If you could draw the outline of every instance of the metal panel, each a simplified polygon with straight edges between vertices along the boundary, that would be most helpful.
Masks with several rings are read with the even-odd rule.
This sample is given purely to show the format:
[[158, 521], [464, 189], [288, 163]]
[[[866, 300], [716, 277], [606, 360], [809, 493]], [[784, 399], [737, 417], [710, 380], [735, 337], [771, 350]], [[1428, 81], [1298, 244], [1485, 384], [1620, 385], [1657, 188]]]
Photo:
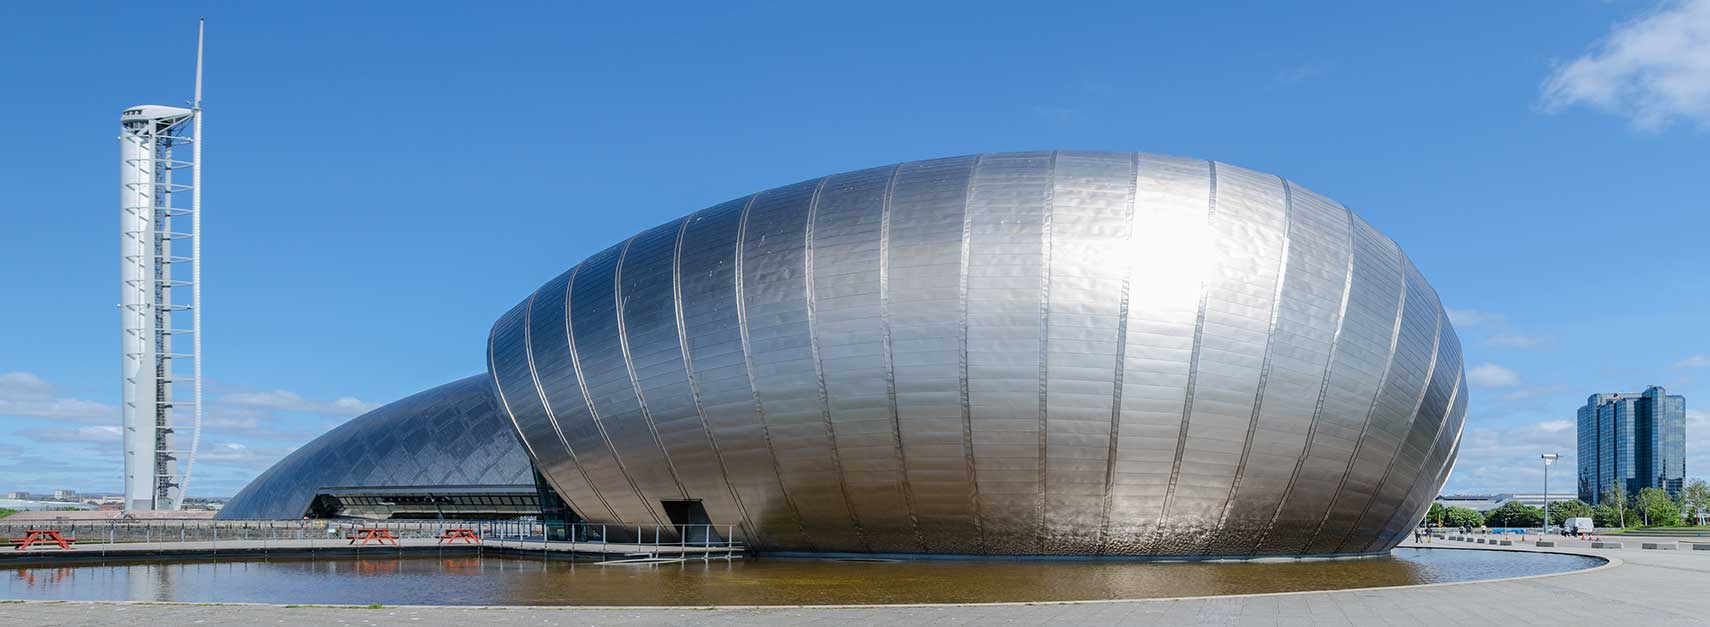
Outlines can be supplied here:
[[899, 168], [892, 190], [887, 238], [887, 311], [899, 428], [916, 514], [929, 551], [944, 553], [981, 553], [980, 523], [969, 443], [964, 435], [966, 412], [962, 394], [961, 303], [961, 251], [968, 186], [975, 158], [954, 158], [905, 164]]
[[613, 453], [610, 461], [639, 493], [654, 522], [670, 524], [660, 500], [676, 500], [684, 497], [673, 466], [665, 456], [632, 380], [623, 338], [623, 323], [617, 298], [617, 269], [629, 247], [628, 241], [592, 257], [583, 264], [571, 285], [569, 297], [570, 328], [573, 354], [597, 425], [602, 429]]
[[619, 249], [614, 248], [590, 258], [571, 272], [563, 283], [554, 282], [537, 293], [529, 318], [532, 357], [542, 395], [583, 472], [614, 515], [615, 522], [630, 523], [663, 524], [621, 466], [603, 427], [592, 410], [592, 400], [587, 391], [579, 356], [569, 340], [574, 329], [566, 327], [571, 321], [564, 313], [575, 304], [567, 301], [586, 271], [597, 276], [601, 267], [608, 273]]
[[858, 522], [851, 515], [835, 440], [823, 401], [809, 318], [806, 237], [814, 200], [821, 181], [808, 181], [761, 193], [751, 204], [744, 222], [740, 269], [743, 322], [755, 392], [785, 487], [797, 507], [804, 526], [814, 530], [816, 541], [839, 547], [864, 547]]
[[[506, 314], [495, 326], [491, 338], [491, 369], [500, 399], [534, 458], [535, 465], [559, 493], [583, 518], [592, 522], [613, 522], [618, 520], [588, 480], [542, 399], [530, 344], [529, 314], [538, 299], [538, 292]], [[561, 293], [573, 269], [541, 287], [544, 291]]]
[[924, 550], [905, 487], [901, 445], [892, 398], [884, 328], [880, 245], [888, 192], [896, 168], [884, 167], [829, 177], [820, 190], [812, 226], [812, 292], [813, 328], [830, 416], [835, 427], [837, 450], [853, 512], [860, 522], [865, 545], [875, 552], [912, 553]]
[[1195, 366], [1190, 385], [1183, 440], [1166, 501], [1166, 535], [1154, 550], [1161, 554], [1201, 553], [1222, 515], [1253, 428], [1256, 405], [1273, 324], [1286, 238], [1287, 215], [1281, 179], [1218, 163], [1213, 172], [1215, 184], [1210, 249], [1216, 261], [1205, 285]]
[[717, 205], [691, 217], [683, 232], [679, 263], [682, 321], [693, 383], [714, 440], [734, 487], [756, 528], [755, 533], [765, 546], [801, 550], [812, 548], [801, 528], [800, 519], [784, 490], [765, 425], [760, 419], [743, 351], [735, 289], [737, 260], [741, 224], [749, 198]]
[[1286, 271], [1279, 303], [1248, 453], [1217, 532], [1206, 553], [1214, 555], [1249, 555], [1273, 521], [1314, 430], [1316, 410], [1336, 334], [1341, 324], [1352, 252], [1347, 211], [1326, 198], [1295, 184], [1286, 187], [1289, 210], [1288, 255], [1283, 264]]
[[1134, 224], [1132, 229], [1130, 293], [1145, 297], [1130, 299], [1125, 328], [1121, 408], [1109, 495], [1106, 551], [1113, 554], [1136, 555], [1147, 553], [1163, 523], [1164, 500], [1178, 451], [1202, 286], [1209, 276], [1215, 260], [1207, 252], [1212, 235], [1208, 224], [1212, 184], [1210, 162], [1142, 154], [1138, 159]]
[[[1309, 544], [1309, 552], [1328, 553], [1337, 551], [1347, 533], [1357, 522], [1407, 435], [1425, 389], [1435, 351], [1436, 327], [1440, 309], [1427, 286], [1408, 281], [1393, 355], [1384, 383], [1371, 408], [1367, 428], [1335, 500], [1317, 535]], [[1411, 264], [1402, 256], [1402, 277], [1408, 275]]]
[[751, 527], [728, 482], [724, 468], [699, 409], [687, 372], [680, 342], [676, 290], [677, 246], [687, 218], [648, 230], [634, 239], [620, 266], [623, 328], [637, 387], [649, 417], [688, 497], [700, 500], [712, 524]]
[[1296, 554], [1304, 552], [1311, 536], [1317, 532], [1349, 468], [1350, 460], [1364, 435], [1374, 399], [1388, 365], [1400, 313], [1402, 286], [1399, 254], [1393, 244], [1350, 213], [1348, 238], [1353, 251], [1343, 321], [1337, 332], [1332, 358], [1314, 412], [1312, 436], [1271, 527], [1254, 552], [1258, 554]]
[[[1459, 378], [1459, 347], [1434, 292], [1427, 285], [1425, 291], [1430, 304], [1437, 308], [1437, 328], [1435, 332], [1435, 353], [1430, 370], [1430, 377], [1407, 434], [1372, 498], [1356, 525], [1351, 529], [1339, 552], [1361, 552], [1383, 535], [1408, 496], [1420, 473], [1422, 465], [1439, 438], [1444, 419], [1453, 401], [1452, 395]], [[1410, 263], [1408, 281], [1424, 285], [1424, 279]]]
[[1442, 353], [1437, 367], [1439, 372], [1448, 372], [1454, 381], [1450, 388], [1450, 401], [1438, 423], [1438, 431], [1425, 459], [1415, 474], [1409, 477], [1410, 487], [1406, 498], [1396, 510], [1384, 533], [1380, 535], [1365, 549], [1369, 552], [1387, 550], [1403, 539], [1409, 529], [1417, 524], [1436, 495], [1447, 475], [1448, 460], [1452, 459], [1452, 450], [1460, 434], [1465, 410], [1466, 384], [1459, 341], [1449, 324], [1445, 324]]
[[1046, 405], [1045, 552], [1055, 554], [1095, 554], [1102, 551], [1102, 537], [1118, 367], [1121, 363], [1122, 317], [1129, 266], [1128, 256], [1135, 183], [1134, 155], [1122, 153], [1059, 152], [1053, 168], [1049, 230], [1045, 347]]
[[1043, 243], [1052, 189], [1052, 152], [989, 155], [981, 159], [973, 175], [967, 210], [967, 277], [965, 285], [966, 369], [976, 473], [987, 551], [1004, 554], [1040, 553], [1039, 539], [1043, 529], [1043, 389], [1040, 385], [1045, 257]]

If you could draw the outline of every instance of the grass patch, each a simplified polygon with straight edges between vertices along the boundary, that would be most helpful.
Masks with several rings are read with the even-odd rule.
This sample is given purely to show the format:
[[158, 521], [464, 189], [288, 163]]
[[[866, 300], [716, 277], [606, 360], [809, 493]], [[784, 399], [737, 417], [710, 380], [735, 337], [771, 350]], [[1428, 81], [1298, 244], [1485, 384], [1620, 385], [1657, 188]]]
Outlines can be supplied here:
[[381, 604], [370, 604], [366, 606], [365, 605], [365, 609], [383, 609], [385, 606]]

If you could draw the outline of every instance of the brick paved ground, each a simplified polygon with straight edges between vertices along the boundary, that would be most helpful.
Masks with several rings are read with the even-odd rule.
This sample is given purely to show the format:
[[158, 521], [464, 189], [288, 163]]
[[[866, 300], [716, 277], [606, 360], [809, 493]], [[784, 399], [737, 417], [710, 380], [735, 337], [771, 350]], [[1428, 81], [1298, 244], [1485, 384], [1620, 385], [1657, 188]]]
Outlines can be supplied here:
[[[1710, 624], [1710, 551], [1659, 551], [1638, 549], [1636, 543], [1620, 550], [1565, 549], [1569, 551], [1618, 558], [1614, 566], [1576, 573], [1501, 581], [1378, 589], [1185, 599], [1020, 605], [799, 608], [664, 609], [387, 607], [378, 609], [270, 606], [54, 602], [0, 603], [0, 625], [80, 625], [103, 624], [162, 625], [411, 625], [460, 627], [482, 624], [543, 625], [642, 625], [665, 624], [728, 625], [866, 625], [947, 627], [957, 625], [1120, 624], [1185, 625], [1528, 625], [1593, 624], [1630, 626]], [[1467, 546], [1439, 541], [1431, 546]]]

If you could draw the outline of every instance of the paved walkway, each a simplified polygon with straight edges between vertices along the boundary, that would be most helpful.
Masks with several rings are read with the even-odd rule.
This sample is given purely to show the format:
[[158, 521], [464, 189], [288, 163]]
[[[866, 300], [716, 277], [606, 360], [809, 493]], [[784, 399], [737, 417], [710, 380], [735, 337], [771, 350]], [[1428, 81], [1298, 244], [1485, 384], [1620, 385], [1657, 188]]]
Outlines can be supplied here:
[[[926, 625], [930, 626], [1020, 624], [1277, 625], [1534, 625], [1555, 627], [1564, 624], [1643, 626], [1710, 624], [1710, 552], [1642, 550], [1631, 544], [1620, 550], [1554, 549], [1615, 558], [1611, 565], [1582, 572], [1498, 581], [1379, 589], [1133, 601], [1016, 605], [681, 609], [677, 608], [494, 608], [422, 607], [351, 608], [62, 602], [0, 603], [0, 625], [87, 625], [91, 624], [216, 625], [296, 624], [333, 625], [440, 625], [455, 627], [480, 624], [599, 625], [693, 624], [698, 625]], [[1438, 540], [1433, 547], [1466, 547]]]

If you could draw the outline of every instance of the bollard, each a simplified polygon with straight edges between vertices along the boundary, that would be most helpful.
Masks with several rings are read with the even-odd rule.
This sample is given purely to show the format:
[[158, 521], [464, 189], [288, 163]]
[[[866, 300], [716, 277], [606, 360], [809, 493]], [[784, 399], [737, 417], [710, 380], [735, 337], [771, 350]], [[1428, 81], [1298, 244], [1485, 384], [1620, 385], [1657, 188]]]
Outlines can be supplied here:
[[1555, 547], [1555, 542], [1546, 540], [1539, 540], [1535, 543], [1537, 547]]
[[1641, 544], [1641, 549], [1654, 550], [1675, 550], [1676, 548], [1675, 543], [1645, 542]]
[[1615, 542], [1597, 541], [1592, 543], [1592, 548], [1607, 549], [1618, 549], [1623, 548], [1623, 544], [1620, 542]]
[[1515, 542], [1512, 540], [1503, 539], [1505, 540], [1499, 540], [1498, 545], [1503, 546], [1512, 546]]

